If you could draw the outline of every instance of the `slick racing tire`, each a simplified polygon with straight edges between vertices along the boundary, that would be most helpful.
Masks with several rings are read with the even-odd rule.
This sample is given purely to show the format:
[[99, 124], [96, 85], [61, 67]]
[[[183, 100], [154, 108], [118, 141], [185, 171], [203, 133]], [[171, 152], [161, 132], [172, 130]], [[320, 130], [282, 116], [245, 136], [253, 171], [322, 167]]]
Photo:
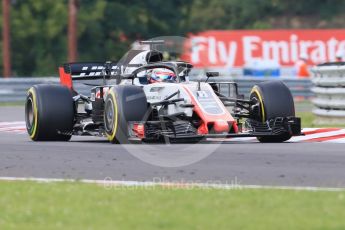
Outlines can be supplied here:
[[[251, 99], [255, 98], [259, 103], [259, 113], [256, 117], [257, 120], [261, 122], [265, 122], [277, 117], [288, 117], [295, 116], [295, 110], [293, 98], [291, 93], [287, 86], [281, 81], [271, 81], [269, 82], [263, 82], [256, 85], [252, 89], [250, 97]], [[291, 135], [289, 133], [285, 133], [280, 135], [274, 136], [270, 136], [256, 137], [261, 142], [283, 142], [290, 139]]]
[[32, 86], [28, 91], [25, 106], [25, 111], [26, 129], [31, 139], [35, 141], [66, 141], [70, 140], [72, 133], [74, 122], [74, 104], [72, 95], [69, 89], [61, 85], [43, 84]]
[[123, 144], [128, 143], [129, 135], [129, 122], [134, 121], [142, 121], [146, 115], [148, 110], [148, 106], [146, 96], [142, 88], [138, 86], [130, 85], [116, 85], [110, 89], [107, 95], [105, 100], [104, 111], [104, 122], [105, 132], [108, 139], [111, 143]]

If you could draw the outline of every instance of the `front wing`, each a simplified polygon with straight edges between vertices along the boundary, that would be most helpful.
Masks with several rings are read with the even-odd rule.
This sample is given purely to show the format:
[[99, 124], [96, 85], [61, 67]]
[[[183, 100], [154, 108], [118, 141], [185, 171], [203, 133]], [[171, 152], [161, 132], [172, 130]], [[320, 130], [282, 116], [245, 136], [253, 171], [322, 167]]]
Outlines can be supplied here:
[[[296, 117], [278, 117], [266, 122], [259, 122], [254, 120], [248, 119], [245, 124], [246, 126], [237, 133], [207, 134], [202, 134], [204, 135], [197, 134], [193, 127], [187, 122], [182, 121], [177, 124], [170, 123], [164, 123], [164, 124], [157, 122], [153, 123], [147, 122], [142, 124], [142, 132], [140, 136], [143, 141], [148, 141], [163, 140], [167, 138], [178, 141], [198, 140], [206, 138], [225, 138], [248, 137], [254, 137], [277, 136], [281, 135], [288, 134], [292, 136], [299, 136], [304, 134], [301, 131], [301, 123], [300, 118]], [[138, 137], [136, 129], [132, 129], [132, 136]]]

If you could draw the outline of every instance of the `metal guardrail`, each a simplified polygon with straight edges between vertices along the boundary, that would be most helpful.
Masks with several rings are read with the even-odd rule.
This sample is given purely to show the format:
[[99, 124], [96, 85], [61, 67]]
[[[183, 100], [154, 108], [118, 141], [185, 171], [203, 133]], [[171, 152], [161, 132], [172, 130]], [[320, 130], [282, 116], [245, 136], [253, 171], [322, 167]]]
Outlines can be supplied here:
[[[24, 101], [26, 97], [27, 90], [32, 86], [38, 84], [48, 83], [49, 84], [59, 84], [59, 78], [55, 77], [43, 77], [41, 78], [14, 78], [0, 79], [0, 102], [17, 102]], [[92, 86], [87, 86], [79, 83], [80, 84], [76, 83], [75, 85], [74, 83], [75, 88], [81, 93], [87, 95], [91, 92], [89, 91], [91, 87]]]
[[[218, 77], [208, 80], [211, 82], [219, 82], [232, 81], [237, 83], [239, 87], [239, 93], [248, 96], [250, 92], [252, 87], [256, 84], [263, 81], [280, 79], [284, 81], [290, 89], [295, 97], [299, 97], [308, 98], [313, 96], [314, 94], [311, 90], [312, 85], [311, 81], [307, 79], [285, 78], [279, 78], [239, 77], [234, 78], [232, 77]], [[46, 83], [58, 84], [60, 80], [56, 77], [47, 77], [43, 78], [18, 78], [0, 79], [0, 102], [9, 102], [24, 101], [25, 99], [27, 90], [33, 85], [37, 84]], [[79, 83], [74, 83], [74, 87], [75, 87], [77, 91], [83, 94], [88, 95], [92, 86], [87, 86], [83, 84]], [[194, 76], [191, 80], [198, 80]]]
[[254, 85], [264, 81], [281, 80], [288, 86], [291, 91], [293, 96], [296, 97], [302, 97], [307, 99], [312, 97], [315, 95], [314, 94], [311, 90], [311, 89], [313, 85], [310, 79], [299, 79], [295, 77], [283, 77], [279, 78], [275, 77], [266, 78], [268, 77], [263, 78], [257, 77], [240, 77], [236, 78], [222, 77], [218, 77], [216, 78], [210, 79], [210, 81], [215, 82], [219, 82], [232, 81], [237, 83], [239, 88], [239, 93], [248, 96], [251, 90]]
[[316, 96], [312, 101], [315, 107], [313, 112], [317, 117], [315, 122], [319, 124], [340, 123], [345, 123], [345, 63], [330, 63], [326, 64], [320, 65], [312, 69], [314, 75], [312, 81], [315, 85], [312, 89], [312, 91]]

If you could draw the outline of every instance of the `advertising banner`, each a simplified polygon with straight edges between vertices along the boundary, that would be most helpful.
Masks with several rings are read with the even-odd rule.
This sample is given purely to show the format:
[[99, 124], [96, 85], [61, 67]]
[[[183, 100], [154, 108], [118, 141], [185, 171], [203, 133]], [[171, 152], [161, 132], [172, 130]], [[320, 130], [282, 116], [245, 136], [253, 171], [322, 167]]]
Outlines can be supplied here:
[[253, 59], [273, 60], [278, 62], [282, 66], [293, 66], [301, 55], [308, 56], [308, 65], [314, 65], [329, 61], [336, 61], [336, 53], [345, 53], [345, 30], [333, 30], [244, 30], [222, 31], [207, 31], [189, 36], [189, 41], [185, 48], [183, 59], [190, 62], [197, 67], [241, 67]]

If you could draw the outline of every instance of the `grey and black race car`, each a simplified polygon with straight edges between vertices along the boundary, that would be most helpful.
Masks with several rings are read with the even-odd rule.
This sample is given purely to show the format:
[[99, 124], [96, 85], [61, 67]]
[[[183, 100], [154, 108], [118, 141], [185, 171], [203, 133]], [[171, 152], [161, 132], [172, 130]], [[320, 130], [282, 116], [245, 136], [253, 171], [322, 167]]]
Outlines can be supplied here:
[[[72, 135], [81, 135], [104, 136], [112, 143], [127, 143], [133, 139], [139, 139], [144, 142], [179, 142], [193, 142], [209, 137], [256, 137], [261, 142], [283, 142], [295, 135], [301, 135], [301, 128], [300, 119], [295, 116], [294, 101], [289, 89], [280, 81], [263, 82], [254, 86], [248, 99], [244, 99], [238, 92], [236, 83], [230, 82], [216, 83], [208, 83], [208, 79], [219, 76], [217, 72], [207, 72], [204, 81], [189, 81], [189, 74], [193, 67], [190, 63], [179, 61], [163, 61], [163, 53], [150, 48], [149, 50], [131, 50], [119, 63], [67, 63], [59, 68], [61, 85], [45, 84], [35, 85], [28, 90], [25, 108], [26, 127], [30, 138], [35, 141], [69, 141]], [[91, 87], [89, 95], [83, 95], [77, 92], [73, 84], [82, 81]], [[233, 90], [233, 97], [225, 96], [220, 89], [225, 85]]]

